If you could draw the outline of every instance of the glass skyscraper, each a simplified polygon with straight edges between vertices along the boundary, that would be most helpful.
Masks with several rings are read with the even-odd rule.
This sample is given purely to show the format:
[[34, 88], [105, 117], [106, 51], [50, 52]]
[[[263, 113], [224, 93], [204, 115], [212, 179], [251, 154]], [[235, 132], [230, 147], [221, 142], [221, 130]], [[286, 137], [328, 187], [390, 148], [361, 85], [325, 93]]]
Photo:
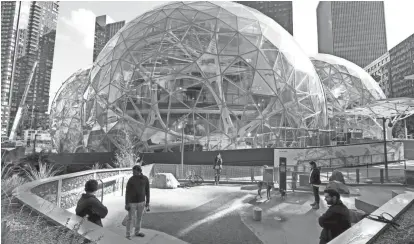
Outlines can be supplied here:
[[1, 133], [2, 137], [7, 135], [8, 122], [10, 118], [10, 97], [12, 89], [12, 77], [14, 61], [15, 49], [16, 45], [15, 45], [18, 26], [19, 5], [15, 2], [11, 1], [2, 1], [1, 4], [1, 71]]
[[238, 3], [249, 7], [257, 10], [274, 20], [292, 35], [293, 35], [293, 16], [292, 1], [240, 1], [236, 3]]
[[45, 123], [48, 119], [47, 111], [48, 111], [50, 85], [51, 77], [51, 71], [53, 66], [53, 62], [57, 22], [58, 18], [59, 6], [59, 2], [46, 2], [34, 1], [30, 3], [29, 16], [27, 30], [21, 32], [25, 40], [18, 40], [25, 47], [25, 51], [18, 54], [25, 54], [19, 56], [16, 66], [16, 78], [13, 88], [14, 89], [11, 110], [11, 117], [8, 123], [12, 124], [23, 94], [34, 63], [38, 60], [38, 65], [36, 70], [25, 102], [27, 110], [21, 121], [23, 129], [34, 128], [45, 125]]
[[361, 67], [365, 67], [373, 61], [377, 59], [387, 51], [387, 46], [385, 20], [384, 11], [384, 3], [377, 1], [370, 2], [364, 1], [358, 1], [344, 2], [340, 1], [336, 2], [320, 1], [317, 10], [318, 44], [318, 53], [331, 54], [348, 60], [356, 64]]
[[125, 25], [125, 21], [121, 21], [113, 23], [107, 24], [107, 15], [103, 15], [101, 16], [96, 17], [95, 24], [94, 48], [93, 53], [93, 61], [95, 61], [97, 57], [108, 41]]

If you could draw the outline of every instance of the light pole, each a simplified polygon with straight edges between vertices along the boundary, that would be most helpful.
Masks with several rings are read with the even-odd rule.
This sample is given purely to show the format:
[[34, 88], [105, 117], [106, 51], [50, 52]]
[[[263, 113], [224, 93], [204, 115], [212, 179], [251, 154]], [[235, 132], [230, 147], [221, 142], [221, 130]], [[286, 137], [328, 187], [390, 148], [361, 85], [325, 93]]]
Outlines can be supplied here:
[[187, 122], [184, 120], [179, 124], [178, 128], [182, 130], [181, 137], [181, 177], [184, 178], [184, 129]]
[[[384, 146], [384, 152], [385, 168], [385, 178], [388, 183], [388, 166], [387, 151], [387, 147], [386, 132], [386, 128], [385, 126], [387, 118], [382, 118], [383, 122], [383, 130]], [[390, 124], [392, 128], [392, 124], [390, 121], [389, 126]]]

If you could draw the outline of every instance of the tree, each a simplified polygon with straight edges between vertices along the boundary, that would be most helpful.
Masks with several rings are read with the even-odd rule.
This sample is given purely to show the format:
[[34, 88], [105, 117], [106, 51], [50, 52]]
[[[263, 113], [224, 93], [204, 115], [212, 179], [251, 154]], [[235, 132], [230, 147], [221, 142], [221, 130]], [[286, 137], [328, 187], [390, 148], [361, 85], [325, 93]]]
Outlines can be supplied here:
[[131, 167], [137, 164], [141, 164], [139, 154], [140, 153], [137, 146], [139, 144], [140, 140], [130, 132], [127, 128], [123, 127], [119, 132], [115, 138], [116, 142], [117, 150], [115, 156], [116, 160], [115, 165], [120, 168]]

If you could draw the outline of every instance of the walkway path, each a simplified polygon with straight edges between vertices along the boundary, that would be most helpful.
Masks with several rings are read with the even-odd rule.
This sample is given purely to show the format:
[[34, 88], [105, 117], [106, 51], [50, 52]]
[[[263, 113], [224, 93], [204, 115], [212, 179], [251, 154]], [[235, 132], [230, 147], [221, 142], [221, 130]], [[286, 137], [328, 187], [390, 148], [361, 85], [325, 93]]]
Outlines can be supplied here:
[[[302, 192], [288, 193], [287, 198], [283, 202], [276, 193], [272, 192], [273, 198], [269, 201], [255, 199], [256, 186], [226, 185], [215, 186], [211, 185], [206, 185], [187, 189], [164, 190], [151, 188], [151, 211], [144, 214], [143, 231], [147, 235], [143, 238], [136, 238], [138, 243], [156, 244], [160, 243], [223, 244], [268, 244], [317, 243], [321, 229], [317, 222], [318, 217], [326, 211], [327, 207], [321, 196], [321, 208], [316, 211], [311, 209], [310, 204], [314, 197], [308, 192]], [[106, 196], [103, 203], [109, 208], [109, 215], [102, 221], [105, 227], [117, 233], [121, 236], [125, 236], [125, 227], [121, 223], [126, 214], [124, 207], [124, 197], [116, 195], [114, 196]], [[359, 187], [361, 193], [377, 198], [378, 196], [391, 198], [391, 187], [384, 188], [375, 186]], [[252, 213], [254, 206], [260, 206], [263, 210], [263, 219], [260, 223], [252, 220]], [[344, 203], [350, 208], [354, 208], [355, 196], [342, 197]], [[375, 195], [367, 194], [372, 191]]]

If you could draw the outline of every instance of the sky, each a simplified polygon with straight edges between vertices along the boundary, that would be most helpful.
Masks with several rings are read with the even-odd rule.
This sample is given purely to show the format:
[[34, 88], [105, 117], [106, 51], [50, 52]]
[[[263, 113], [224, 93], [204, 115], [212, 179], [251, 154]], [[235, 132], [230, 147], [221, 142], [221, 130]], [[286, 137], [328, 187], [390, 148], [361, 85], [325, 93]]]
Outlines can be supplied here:
[[[60, 6], [51, 83], [50, 92], [50, 105], [56, 93], [63, 82], [79, 69], [87, 67], [92, 64], [93, 45], [94, 37], [94, 25], [96, 16], [104, 15], [108, 16], [109, 21], [113, 22], [125, 20], [127, 22], [161, 4], [166, 3], [170, 1], [60, 1]], [[385, 12], [388, 50], [390, 49], [414, 33], [414, 1], [410, 0], [385, 0]], [[316, 9], [319, 1], [311, 0], [293, 0], [293, 6], [294, 38], [304, 52], [310, 55], [317, 53], [317, 42]], [[28, 7], [30, 2], [24, 2], [22, 12], [22, 26], [27, 25]]]

